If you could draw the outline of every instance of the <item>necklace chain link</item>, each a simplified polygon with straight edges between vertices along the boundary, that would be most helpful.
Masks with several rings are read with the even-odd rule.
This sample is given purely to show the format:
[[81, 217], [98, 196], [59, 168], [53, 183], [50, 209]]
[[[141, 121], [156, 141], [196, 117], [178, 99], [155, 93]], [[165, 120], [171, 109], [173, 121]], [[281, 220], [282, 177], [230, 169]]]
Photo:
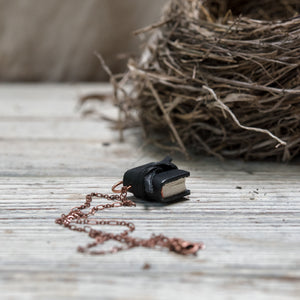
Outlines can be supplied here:
[[[71, 230], [85, 233], [94, 240], [92, 243], [88, 243], [85, 247], [79, 246], [77, 250], [82, 253], [88, 253], [94, 255], [102, 255], [110, 253], [114, 253], [136, 247], [157, 248], [166, 248], [173, 252], [184, 255], [192, 254], [196, 254], [199, 250], [204, 248], [203, 243], [191, 243], [178, 238], [169, 238], [161, 234], [159, 235], [153, 235], [148, 239], [135, 238], [129, 235], [135, 230], [135, 225], [131, 222], [115, 220], [97, 219], [91, 219], [90, 217], [95, 215], [99, 211], [116, 207], [133, 207], [137, 205], [126, 197], [129, 187], [124, 186], [120, 189], [120, 193], [112, 195], [99, 193], [93, 193], [86, 195], [85, 203], [79, 206], [72, 208], [68, 214], [62, 214], [60, 218], [57, 218], [55, 222]], [[101, 225], [119, 226], [128, 227], [121, 233], [117, 234], [99, 231], [90, 226]], [[124, 246], [115, 246], [108, 250], [92, 250], [92, 248], [111, 240], [119, 241]], [[84, 209], [90, 208], [93, 198], [102, 198], [110, 201], [114, 201], [113, 203], [101, 204], [94, 206], [86, 213], [83, 212]]]

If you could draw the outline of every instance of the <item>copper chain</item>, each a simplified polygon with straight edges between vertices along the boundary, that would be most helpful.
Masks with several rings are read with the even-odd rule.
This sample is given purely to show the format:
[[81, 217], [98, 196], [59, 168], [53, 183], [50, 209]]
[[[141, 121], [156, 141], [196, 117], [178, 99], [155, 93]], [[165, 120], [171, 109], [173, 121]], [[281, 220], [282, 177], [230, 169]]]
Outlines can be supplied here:
[[[72, 208], [68, 214], [62, 214], [60, 218], [56, 219], [56, 223], [74, 231], [87, 233], [94, 241], [88, 244], [84, 247], [79, 246], [78, 251], [82, 253], [87, 253], [95, 255], [101, 255], [109, 253], [115, 253], [124, 250], [136, 247], [157, 248], [157, 247], [166, 248], [181, 255], [195, 254], [205, 246], [201, 243], [191, 243], [178, 238], [169, 238], [163, 235], [153, 235], [148, 239], [143, 239], [131, 237], [129, 234], [135, 230], [135, 226], [133, 223], [124, 221], [99, 219], [91, 219], [90, 217], [96, 214], [96, 212], [106, 209], [125, 206], [129, 207], [136, 206], [135, 203], [127, 198], [128, 187], [124, 186], [120, 189], [120, 194], [116, 195], [111, 195], [99, 193], [93, 193], [86, 195], [85, 203], [80, 206]], [[91, 226], [94, 225], [102, 225], [121, 226], [128, 227], [122, 233], [118, 234], [109, 233], [94, 229]], [[119, 242], [125, 246], [120, 247], [115, 246], [109, 250], [89, 250], [98, 245], [103, 244], [110, 240], [114, 240]], [[93, 197], [106, 199], [115, 202], [106, 204], [100, 204], [91, 208], [89, 212], [85, 213], [82, 211], [87, 208], [90, 208]]]

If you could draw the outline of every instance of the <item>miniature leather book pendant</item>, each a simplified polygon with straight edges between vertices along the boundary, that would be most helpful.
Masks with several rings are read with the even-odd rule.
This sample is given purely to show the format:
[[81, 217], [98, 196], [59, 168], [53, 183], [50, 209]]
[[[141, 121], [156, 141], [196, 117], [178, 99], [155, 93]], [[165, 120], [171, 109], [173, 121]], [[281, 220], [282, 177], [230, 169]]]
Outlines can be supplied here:
[[134, 194], [137, 198], [141, 198], [147, 200], [165, 202], [170, 202], [178, 200], [190, 194], [190, 190], [186, 190], [185, 180], [190, 174], [188, 171], [180, 170], [176, 165], [171, 162], [173, 158], [167, 157], [159, 162], [153, 162], [137, 167], [131, 169], [126, 172], [123, 177], [123, 185], [129, 187], [128, 191]]

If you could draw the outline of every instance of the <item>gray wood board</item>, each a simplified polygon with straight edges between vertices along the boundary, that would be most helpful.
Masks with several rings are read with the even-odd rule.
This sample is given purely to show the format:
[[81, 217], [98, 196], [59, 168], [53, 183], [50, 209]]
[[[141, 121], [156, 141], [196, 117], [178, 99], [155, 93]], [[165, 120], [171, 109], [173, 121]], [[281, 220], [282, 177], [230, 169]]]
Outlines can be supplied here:
[[[98, 213], [99, 217], [134, 221], [136, 225], [134, 236], [146, 238], [153, 233], [160, 233], [193, 241], [203, 241], [207, 246], [195, 257], [185, 257], [163, 251], [138, 248], [112, 255], [100, 256], [88, 256], [76, 252], [77, 245], [86, 245], [90, 240], [87, 236], [60, 227], [54, 223], [55, 218], [83, 201], [85, 194], [91, 192], [109, 192], [112, 184], [118, 181], [127, 168], [149, 161], [161, 159], [165, 154], [144, 143], [138, 130], [127, 131], [125, 144], [118, 141], [118, 133], [110, 129], [111, 124], [100, 119], [96, 115], [84, 118], [76, 107], [79, 95], [94, 91], [109, 92], [109, 86], [92, 85], [1, 85], [0, 90], [0, 279], [1, 299], [64, 299], [68, 297], [93, 299], [187, 299], [205, 297], [213, 299], [300, 299], [300, 206], [299, 163], [284, 164], [266, 163], [246, 163], [239, 161], [229, 161], [221, 162], [215, 159], [198, 157], [188, 161], [175, 154], [176, 164], [192, 171], [187, 183], [192, 192], [189, 200], [167, 206], [139, 201], [136, 208], [116, 208]], [[108, 103], [89, 103], [92, 107], [115, 118], [117, 110]], [[150, 265], [149, 270], [142, 269], [145, 263]]]

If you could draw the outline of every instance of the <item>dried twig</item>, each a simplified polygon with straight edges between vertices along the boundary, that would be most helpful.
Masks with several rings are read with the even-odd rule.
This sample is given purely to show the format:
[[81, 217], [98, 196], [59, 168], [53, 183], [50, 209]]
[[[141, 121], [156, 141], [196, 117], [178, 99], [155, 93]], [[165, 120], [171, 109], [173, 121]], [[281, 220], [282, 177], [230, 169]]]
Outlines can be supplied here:
[[[270, 157], [280, 160], [289, 160], [300, 154], [300, 15], [300, 0], [254, 0], [250, 1], [234, 0], [172, 0], [161, 22], [145, 29], [153, 31], [153, 35], [149, 40], [142, 61], [129, 61], [129, 71], [121, 86], [130, 82], [133, 88], [131, 95], [126, 95], [122, 101], [131, 109], [137, 110], [144, 129], [152, 139], [163, 133], [165, 144], [168, 148], [175, 142], [175, 147], [183, 152], [187, 150], [198, 153], [204, 152], [220, 157], [242, 157], [246, 159], [262, 159]], [[282, 147], [276, 147], [277, 142]]]

